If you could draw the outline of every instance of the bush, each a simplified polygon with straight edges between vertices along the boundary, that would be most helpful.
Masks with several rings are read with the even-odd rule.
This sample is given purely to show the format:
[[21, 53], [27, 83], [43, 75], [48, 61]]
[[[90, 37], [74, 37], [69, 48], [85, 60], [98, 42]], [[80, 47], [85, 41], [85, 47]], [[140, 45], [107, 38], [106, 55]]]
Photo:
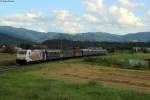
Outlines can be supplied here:
[[94, 64], [110, 67], [117, 67], [127, 69], [134, 69], [138, 70], [139, 69], [144, 69], [145, 65], [144, 61], [140, 60], [131, 60], [125, 59], [127, 60], [123, 59], [119, 59], [107, 58], [103, 57], [100, 57], [96, 58], [86, 58], [82, 61], [92, 64]]

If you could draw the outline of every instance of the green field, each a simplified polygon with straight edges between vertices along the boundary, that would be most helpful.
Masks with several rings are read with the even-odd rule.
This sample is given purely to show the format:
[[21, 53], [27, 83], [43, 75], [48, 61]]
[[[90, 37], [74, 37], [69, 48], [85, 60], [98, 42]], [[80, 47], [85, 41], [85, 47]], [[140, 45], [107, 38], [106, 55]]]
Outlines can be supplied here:
[[15, 64], [16, 56], [15, 54], [14, 54], [0, 53], [0, 66], [4, 66], [15, 65], [16, 63]]
[[86, 58], [82, 61], [87, 63], [90, 64], [94, 64], [110, 67], [115, 67], [127, 69], [135, 69], [142, 70], [146, 69], [147, 66], [145, 61], [147, 60], [145, 59], [150, 59], [150, 53], [136, 53], [132, 54], [128, 53], [117, 53], [113, 54], [109, 54], [105, 56], [97, 57]]
[[[138, 80], [142, 80], [143, 77], [147, 78], [149, 74], [150, 76], [150, 72], [134, 72], [127, 70], [116, 69], [106, 68], [97, 69], [97, 66], [92, 66], [84, 64], [78, 63], [73, 63], [76, 61], [68, 61], [66, 62], [59, 62], [36, 66], [36, 68], [32, 68], [24, 69], [8, 73], [0, 76], [0, 86], [1, 84], [0, 93], [0, 100], [84, 100], [82, 99], [89, 100], [150, 100], [150, 88], [149, 83], [144, 83], [145, 81], [142, 83], [135, 82], [135, 84], [133, 79], [129, 79], [130, 82], [132, 80], [133, 84], [131, 85], [125, 82], [126, 84], [126, 88], [124, 84], [125, 83], [121, 83], [122, 80], [127, 79], [124, 75], [119, 75], [123, 78], [122, 79], [121, 81], [120, 79], [117, 74], [122, 74], [120, 73], [124, 72], [125, 75], [130, 75], [131, 73], [132, 78], [136, 77], [132, 75], [139, 73], [137, 74], [140, 76], [137, 76]], [[98, 77], [104, 77], [113, 78], [106, 75], [109, 75], [115, 77], [121, 82], [113, 81], [111, 82], [108, 80], [95, 79], [96, 75]], [[72, 71], [77, 72], [76, 74], [73, 74]], [[94, 75], [94, 77], [90, 76]], [[98, 74], [93, 74], [96, 73]], [[132, 86], [135, 85], [134, 87]]]
[[[0, 76], [0, 100], [150, 100], [150, 72], [145, 70], [139, 70], [121, 69], [118, 67], [112, 67], [106, 66], [93, 62], [89, 62], [85, 62], [85, 59], [77, 59], [79, 60], [58, 61], [45, 64], [35, 65], [28, 65], [31, 66], [35, 66], [32, 68], [25, 68], [7, 73]], [[143, 54], [137, 54], [135, 55], [136, 57], [128, 55], [129, 54], [114, 54], [116, 55], [112, 55], [104, 56], [105, 57], [119, 59], [127, 59], [131, 57], [135, 59], [143, 59], [148, 58], [149, 55]]]

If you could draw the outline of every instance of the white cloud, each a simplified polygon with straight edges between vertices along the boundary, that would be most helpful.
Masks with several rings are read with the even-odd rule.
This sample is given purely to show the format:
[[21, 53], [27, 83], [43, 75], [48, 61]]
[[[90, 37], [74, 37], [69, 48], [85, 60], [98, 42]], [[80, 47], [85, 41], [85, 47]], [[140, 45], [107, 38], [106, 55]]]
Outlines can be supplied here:
[[64, 29], [63, 30], [64, 32], [68, 32], [74, 34], [74, 33], [83, 32], [85, 31], [84, 26], [83, 27], [80, 23], [74, 22], [65, 22], [63, 26]]
[[40, 13], [34, 12], [29, 12], [25, 15], [30, 18], [35, 18], [40, 17]]
[[54, 14], [52, 15], [53, 17], [53, 21], [52, 19], [50, 23], [49, 21], [49, 26], [54, 29], [60, 32], [64, 32], [66, 33], [73, 34], [81, 32], [84, 32], [85, 30], [84, 25], [82, 25], [81, 17], [78, 16], [71, 13], [71, 12], [64, 10], [60, 10], [58, 11], [54, 11]]
[[123, 5], [128, 8], [135, 9], [140, 9], [145, 7], [144, 3], [131, 2], [130, 0], [119, 0], [119, 2]]
[[99, 21], [97, 17], [91, 14], [87, 14], [83, 15], [83, 18], [87, 21], [93, 23], [98, 23], [98, 21]]
[[143, 26], [144, 25], [141, 19], [133, 14], [134, 13], [130, 12], [125, 8], [120, 8], [120, 16], [118, 20], [118, 21], [120, 24], [124, 24], [136, 26]]
[[109, 9], [109, 13], [112, 15], [114, 15], [118, 13], [119, 8], [116, 6], [111, 6]]
[[104, 4], [103, 0], [98, 0], [96, 1], [97, 7], [97, 9], [100, 14], [103, 15], [104, 11]]
[[93, 13], [98, 13], [96, 14], [103, 15], [104, 14], [105, 6], [104, 5], [104, 1], [102, 0], [96, 0], [94, 1], [84, 1], [84, 4], [87, 10]]
[[0, 21], [1, 19], [1, 24], [4, 25], [8, 26], [23, 27], [27, 28], [32, 26], [32, 23], [34, 23], [38, 20], [36, 19], [41, 17], [39, 13], [33, 12], [29, 12], [27, 13], [20, 13], [12, 14], [11, 16], [11, 14], [8, 16], [1, 16]]
[[71, 13], [65, 10], [60, 10], [58, 11], [54, 11], [54, 16], [59, 20], [66, 21], [64, 20], [68, 19], [69, 16], [71, 16]]
[[84, 3], [84, 4], [87, 10], [94, 12], [96, 12], [97, 8], [95, 3], [93, 2], [87, 1], [85, 2]]
[[109, 9], [109, 11], [110, 15], [108, 15], [112, 17], [110, 19], [114, 21], [112, 22], [118, 23], [119, 25], [130, 26], [128, 27], [133, 26], [143, 26], [144, 24], [141, 18], [137, 16], [133, 13], [128, 10], [129, 9], [123, 8], [119, 8], [115, 6], [111, 6]]
[[[150, 11], [148, 14], [146, 19], [142, 18], [138, 16], [130, 9], [128, 8], [135, 8], [139, 6], [139, 3], [135, 3], [131, 2], [128, 0], [121, 0], [119, 1], [123, 4], [121, 5], [116, 5], [118, 6], [113, 5], [106, 7], [104, 0], [88, 0], [84, 1], [84, 6], [86, 10], [87, 11], [79, 15], [73, 13], [66, 10], [59, 10], [51, 11], [50, 15], [44, 16], [41, 14], [43, 13], [35, 12], [19, 13], [7, 16], [1, 16], [0, 19], [0, 25], [12, 26], [20, 28], [20, 27], [35, 30], [42, 32], [52, 31], [59, 32], [63, 32], [72, 34], [84, 32], [89, 32], [89, 31], [93, 32], [97, 31], [102, 32], [108, 32], [117, 34], [123, 33], [121, 34], [140, 31], [144, 31], [146, 25], [149, 26], [150, 18]], [[148, 30], [148, 29], [149, 28], [145, 29]]]
[[148, 16], [150, 16], [150, 10], [148, 13]]
[[81, 23], [81, 18], [65, 10], [57, 10], [52, 13], [51, 16], [42, 16], [40, 13], [36, 12], [19, 13], [11, 15], [6, 17], [6, 16], [0, 18], [0, 25], [3, 26], [11, 26], [19, 28], [25, 28], [42, 32], [50, 31], [49, 29], [51, 29], [51, 31], [65, 32], [72, 34], [85, 31], [85, 29], [83, 25]]

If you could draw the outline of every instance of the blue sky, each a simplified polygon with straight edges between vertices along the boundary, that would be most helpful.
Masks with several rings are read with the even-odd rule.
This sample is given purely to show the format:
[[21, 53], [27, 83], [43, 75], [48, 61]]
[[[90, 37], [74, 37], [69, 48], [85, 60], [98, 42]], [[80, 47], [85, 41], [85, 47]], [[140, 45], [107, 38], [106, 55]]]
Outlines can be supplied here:
[[1, 13], [0, 21], [0, 25], [3, 26], [11, 26], [20, 28], [25, 28], [43, 32], [53, 31], [58, 32], [65, 32], [71, 34], [79, 33], [84, 32], [107, 32], [117, 34], [121, 34], [132, 33], [142, 31], [150, 31], [148, 27], [150, 26], [149, 21], [150, 23], [150, 10], [149, 3], [150, 5], [150, 0], [14, 0], [14, 2], [0, 2], [0, 15]]

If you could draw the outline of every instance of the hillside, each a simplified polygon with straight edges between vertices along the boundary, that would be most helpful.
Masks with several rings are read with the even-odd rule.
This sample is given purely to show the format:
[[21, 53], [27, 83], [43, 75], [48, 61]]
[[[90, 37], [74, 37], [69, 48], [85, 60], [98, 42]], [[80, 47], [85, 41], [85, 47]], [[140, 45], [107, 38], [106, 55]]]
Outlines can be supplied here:
[[150, 41], [150, 32], [141, 32], [133, 34], [128, 34], [124, 36], [125, 39], [129, 41], [137, 40], [138, 41], [144, 41], [145, 42]]
[[2, 33], [8, 36], [10, 36], [20, 39], [36, 42], [42, 42], [47, 40], [58, 39], [63, 39], [75, 41], [81, 41], [102, 42], [106, 41], [109, 42], [121, 42], [136, 41], [149, 42], [150, 40], [150, 32], [133, 33], [132, 34], [122, 35], [117, 35], [109, 33], [100, 32], [96, 32], [80, 33], [75, 34], [77, 35], [73, 35], [66, 33], [50, 32], [47, 33], [34, 31], [21, 28], [17, 28], [5, 26], [0, 26], [0, 34]]
[[27, 43], [31, 43], [31, 41], [29, 41], [21, 39], [7, 35], [0, 32], [0, 45], [7, 44], [16, 44]]
[[0, 32], [7, 35], [22, 39], [31, 41], [35, 42], [39, 42], [44, 41], [48, 39], [51, 39], [53, 37], [53, 33], [44, 33], [35, 31], [29, 30], [22, 28], [17, 28], [6, 26], [0, 26]]

